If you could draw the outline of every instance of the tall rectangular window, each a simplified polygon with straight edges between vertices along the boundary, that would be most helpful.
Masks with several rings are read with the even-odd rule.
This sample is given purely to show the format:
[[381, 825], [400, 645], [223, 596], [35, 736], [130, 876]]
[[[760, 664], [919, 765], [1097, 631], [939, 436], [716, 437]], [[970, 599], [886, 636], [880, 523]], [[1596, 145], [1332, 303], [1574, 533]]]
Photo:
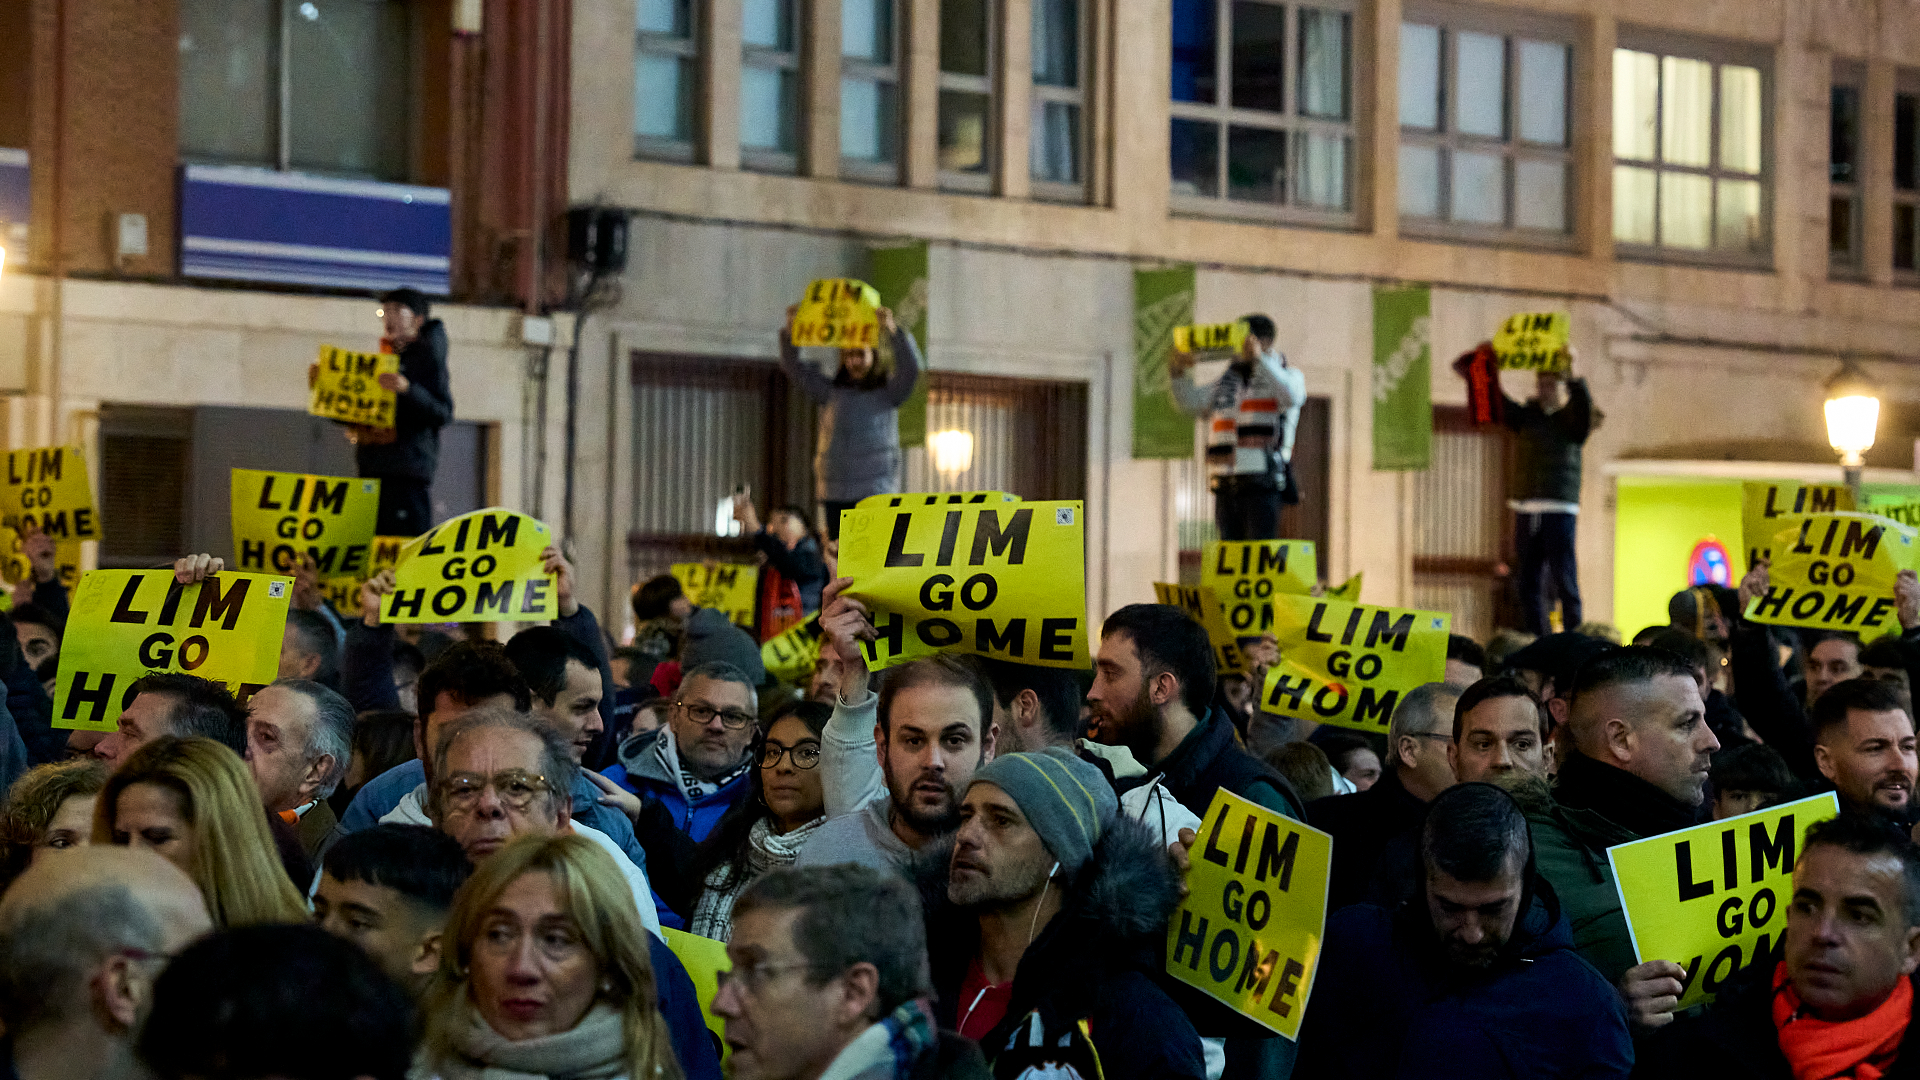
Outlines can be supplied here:
[[939, 0], [940, 22], [939, 84], [937, 117], [938, 157], [942, 185], [967, 190], [985, 190], [990, 182], [994, 137], [992, 79], [995, 59], [993, 45], [993, 0]]
[[696, 0], [637, 0], [637, 36], [634, 84], [634, 106], [636, 151], [639, 155], [689, 160], [693, 153], [698, 58], [699, 54]]
[[1893, 192], [1893, 229], [1892, 260], [1894, 268], [1909, 277], [1920, 270], [1920, 198], [1920, 72], [1902, 70], [1898, 76], [1894, 115]]
[[1734, 46], [1691, 45], [1665, 48], [1656, 43], [1644, 48], [1620, 47], [1614, 52], [1614, 234], [1617, 244], [1649, 253], [1711, 253], [1750, 263], [1767, 254], [1770, 242], [1766, 219], [1768, 169], [1764, 55]]
[[1830, 95], [1829, 161], [1830, 186], [1829, 207], [1829, 258], [1831, 267], [1843, 272], [1860, 270], [1862, 250], [1861, 234], [1862, 194], [1860, 169], [1862, 148], [1861, 127], [1861, 108], [1864, 71], [1857, 63], [1836, 61]]
[[740, 99], [740, 134], [743, 163], [751, 168], [791, 172], [796, 168], [799, 131], [800, 62], [797, 41], [800, 18], [800, 0], [742, 0], [742, 57]]
[[1059, 185], [1054, 190], [1077, 197], [1084, 191], [1084, 97], [1082, 60], [1084, 35], [1081, 0], [1032, 0], [1031, 54], [1032, 108], [1030, 131], [1030, 169], [1036, 195], [1050, 194], [1049, 185]]
[[1341, 224], [1352, 220], [1351, 166], [1354, 142], [1351, 69], [1352, 13], [1338, 0], [1309, 5], [1251, 0], [1172, 0], [1170, 181], [1177, 208], [1244, 210], [1266, 207], [1293, 217]]
[[1572, 31], [1547, 25], [1512, 34], [1510, 18], [1482, 20], [1465, 14], [1437, 17], [1412, 9], [1400, 30], [1400, 88], [1399, 207], [1402, 217], [1468, 235], [1516, 238], [1566, 236], [1570, 221], [1569, 75]]
[[410, 179], [413, 100], [413, 18], [410, 5], [399, 0], [181, 0], [179, 40], [180, 150], [188, 161], [253, 165], [395, 181]]
[[842, 0], [842, 70], [840, 104], [840, 131], [843, 174], [853, 178], [895, 183], [899, 176], [900, 134], [897, 0]]

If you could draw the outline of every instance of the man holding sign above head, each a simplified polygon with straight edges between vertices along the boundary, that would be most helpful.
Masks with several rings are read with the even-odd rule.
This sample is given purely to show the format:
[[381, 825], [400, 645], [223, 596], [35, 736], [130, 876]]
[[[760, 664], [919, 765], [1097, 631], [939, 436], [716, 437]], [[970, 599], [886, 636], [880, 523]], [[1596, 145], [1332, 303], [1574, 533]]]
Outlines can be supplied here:
[[1203, 418], [1207, 426], [1207, 460], [1215, 497], [1216, 521], [1222, 541], [1270, 540], [1278, 537], [1281, 502], [1299, 500], [1289, 467], [1299, 415], [1307, 397], [1304, 374], [1273, 347], [1278, 333], [1271, 317], [1256, 313], [1238, 320], [1246, 329], [1225, 373], [1210, 386], [1197, 386], [1192, 375], [1195, 352], [1175, 350], [1168, 358], [1173, 399], [1183, 412]]

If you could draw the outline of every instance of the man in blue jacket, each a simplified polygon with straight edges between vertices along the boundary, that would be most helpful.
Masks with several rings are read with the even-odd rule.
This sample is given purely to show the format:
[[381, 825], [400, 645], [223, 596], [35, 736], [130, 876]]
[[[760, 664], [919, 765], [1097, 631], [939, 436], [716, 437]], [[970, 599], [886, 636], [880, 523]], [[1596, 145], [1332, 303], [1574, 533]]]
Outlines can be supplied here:
[[1494, 785], [1467, 782], [1448, 789], [1432, 800], [1424, 823], [1415, 899], [1392, 910], [1363, 902], [1329, 917], [1318, 973], [1302, 1029], [1296, 1078], [1483, 1078], [1557, 1075], [1628, 1076], [1635, 1059], [1623, 1003], [1607, 981], [1573, 950], [1571, 933], [1550, 888], [1536, 878], [1527, 819], [1513, 799]]
[[752, 745], [757, 728], [758, 700], [751, 676], [732, 663], [714, 661], [687, 670], [662, 728], [630, 737], [619, 749], [619, 763], [603, 771], [603, 776], [629, 791], [659, 803], [671, 816], [674, 826], [696, 841], [704, 840], [727, 810], [751, 793]]

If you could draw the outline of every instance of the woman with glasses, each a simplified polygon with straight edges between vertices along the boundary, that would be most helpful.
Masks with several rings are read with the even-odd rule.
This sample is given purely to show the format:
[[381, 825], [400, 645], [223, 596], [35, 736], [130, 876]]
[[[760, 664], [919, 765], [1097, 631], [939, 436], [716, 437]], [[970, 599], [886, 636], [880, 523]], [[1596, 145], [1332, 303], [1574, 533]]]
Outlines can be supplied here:
[[659, 1010], [648, 941], [630, 892], [608, 854], [587, 839], [565, 836], [520, 836], [481, 863], [457, 897], [447, 921], [439, 968], [423, 1004], [425, 1025], [415, 1076], [465, 1080], [493, 1077], [586, 1077], [679, 1080], [685, 1075], [672, 1049], [668, 1027]]

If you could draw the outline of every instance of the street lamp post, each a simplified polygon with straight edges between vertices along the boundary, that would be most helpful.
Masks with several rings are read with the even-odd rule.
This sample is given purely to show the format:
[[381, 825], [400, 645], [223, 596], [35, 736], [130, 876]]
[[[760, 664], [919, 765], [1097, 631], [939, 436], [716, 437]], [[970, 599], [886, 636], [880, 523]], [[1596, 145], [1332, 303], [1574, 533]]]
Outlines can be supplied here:
[[1845, 482], [1852, 491], [1856, 508], [1864, 508], [1861, 486], [1864, 452], [1872, 447], [1876, 439], [1880, 402], [1877, 389], [1856, 364], [1849, 359], [1826, 385], [1825, 416], [1830, 446], [1841, 456]]

